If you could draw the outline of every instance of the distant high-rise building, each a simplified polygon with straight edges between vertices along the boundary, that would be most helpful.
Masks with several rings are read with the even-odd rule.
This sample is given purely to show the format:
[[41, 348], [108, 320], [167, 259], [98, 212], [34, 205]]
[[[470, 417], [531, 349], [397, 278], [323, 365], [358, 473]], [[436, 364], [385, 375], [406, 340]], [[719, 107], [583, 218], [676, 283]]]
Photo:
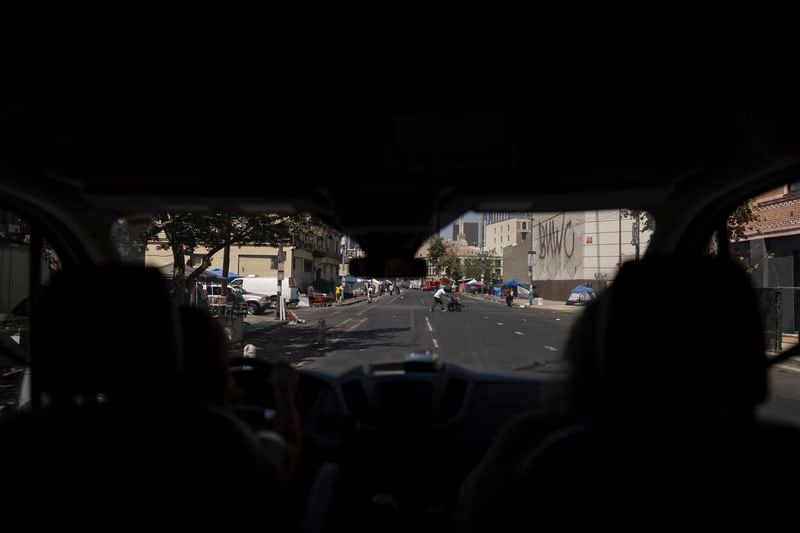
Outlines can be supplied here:
[[453, 224], [452, 233], [452, 240], [455, 241], [459, 240], [460, 235], [470, 246], [479, 246], [479, 232], [480, 226], [478, 222], [461, 222], [461, 230], [457, 222]]

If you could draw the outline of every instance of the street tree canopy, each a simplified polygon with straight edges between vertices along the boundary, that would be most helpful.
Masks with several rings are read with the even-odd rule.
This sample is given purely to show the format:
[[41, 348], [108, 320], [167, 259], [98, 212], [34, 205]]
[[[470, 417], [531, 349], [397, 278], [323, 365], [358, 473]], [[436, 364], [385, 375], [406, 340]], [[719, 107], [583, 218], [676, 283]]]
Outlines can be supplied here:
[[[309, 234], [313, 225], [313, 218], [307, 214], [291, 215], [281, 215], [269, 213], [245, 214], [227, 212], [209, 213], [186, 213], [162, 212], [153, 217], [151, 224], [144, 229], [143, 237], [148, 242], [156, 242], [159, 249], [172, 251], [174, 268], [173, 275], [174, 288], [180, 300], [184, 298], [187, 284], [196, 281], [202, 273], [212, 265], [212, 256], [227, 246], [240, 244], [272, 246], [293, 244], [297, 239]], [[199, 265], [194, 265], [195, 269], [187, 277], [185, 257], [190, 256], [202, 246], [206, 251]]]

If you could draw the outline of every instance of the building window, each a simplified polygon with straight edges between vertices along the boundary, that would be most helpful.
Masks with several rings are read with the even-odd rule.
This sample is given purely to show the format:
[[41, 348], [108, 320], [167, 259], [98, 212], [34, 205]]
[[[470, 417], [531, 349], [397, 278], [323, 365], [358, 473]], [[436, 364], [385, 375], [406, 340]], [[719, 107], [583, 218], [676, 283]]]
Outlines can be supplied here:
[[312, 261], [310, 260], [304, 260], [304, 272], [310, 273], [311, 271], [312, 273]]
[[526, 222], [522, 222], [522, 228], [523, 230], [527, 230], [527, 224]]
[[507, 231], [510, 232], [510, 224], [508, 224], [507, 227]]
[[800, 182], [796, 182], [789, 184], [789, 192], [791, 192], [800, 191]]

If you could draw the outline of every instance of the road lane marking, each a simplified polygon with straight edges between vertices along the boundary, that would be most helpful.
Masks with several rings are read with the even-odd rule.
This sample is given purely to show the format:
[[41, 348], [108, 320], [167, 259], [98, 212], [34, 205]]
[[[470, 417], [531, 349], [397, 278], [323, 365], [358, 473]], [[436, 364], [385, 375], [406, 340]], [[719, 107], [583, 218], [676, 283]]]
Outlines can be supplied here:
[[505, 323], [497, 322], [498, 325], [503, 326], [504, 324]]
[[544, 348], [549, 350], [552, 351], [558, 351], [557, 348], [556, 348], [552, 346], [544, 346]]
[[367, 304], [368, 306], [367, 308], [359, 313], [357, 313], [358, 316], [362, 316], [366, 313], [374, 309], [377, 304], [377, 303], [374, 299], [372, 304]]
[[800, 372], [800, 369], [788, 366], [782, 365], [778, 364], [780, 365], [775, 365], [774, 368], [778, 368], [782, 370], [786, 370], [796, 372]]
[[433, 339], [433, 343], [434, 347], [438, 349], [439, 347], [439, 345], [436, 339]]
[[358, 327], [362, 324], [367, 320], [369, 319], [365, 318], [348, 328], [346, 331], [352, 331]]
[[487, 316], [482, 317], [485, 319], [486, 319], [490, 318]]
[[524, 333], [523, 332], [515, 331], [514, 333], [518, 335], [524, 335]]
[[523, 322], [527, 322], [527, 319], [522, 319]]
[[432, 333], [433, 329], [429, 321], [428, 317], [425, 317], [426, 323], [429, 330], [430, 332], [431, 330]]
[[336, 326], [334, 327], [339, 327], [352, 320], [352, 316], [351, 318], [349, 318], [340, 323]]

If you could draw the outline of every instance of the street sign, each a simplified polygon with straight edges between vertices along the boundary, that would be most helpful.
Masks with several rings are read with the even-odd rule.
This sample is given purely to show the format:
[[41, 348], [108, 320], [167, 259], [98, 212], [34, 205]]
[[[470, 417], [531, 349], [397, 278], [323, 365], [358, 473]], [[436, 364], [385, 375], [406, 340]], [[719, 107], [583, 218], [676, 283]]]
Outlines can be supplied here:
[[285, 269], [285, 264], [283, 261], [279, 261], [278, 264], [278, 270], [279, 272], [283, 272]]
[[280, 251], [278, 252], [278, 256], [277, 258], [279, 263], [281, 263], [285, 262], [286, 258], [286, 252], [284, 251]]
[[528, 266], [533, 268], [534, 264], [535, 252], [533, 251], [529, 251], [528, 254]]

